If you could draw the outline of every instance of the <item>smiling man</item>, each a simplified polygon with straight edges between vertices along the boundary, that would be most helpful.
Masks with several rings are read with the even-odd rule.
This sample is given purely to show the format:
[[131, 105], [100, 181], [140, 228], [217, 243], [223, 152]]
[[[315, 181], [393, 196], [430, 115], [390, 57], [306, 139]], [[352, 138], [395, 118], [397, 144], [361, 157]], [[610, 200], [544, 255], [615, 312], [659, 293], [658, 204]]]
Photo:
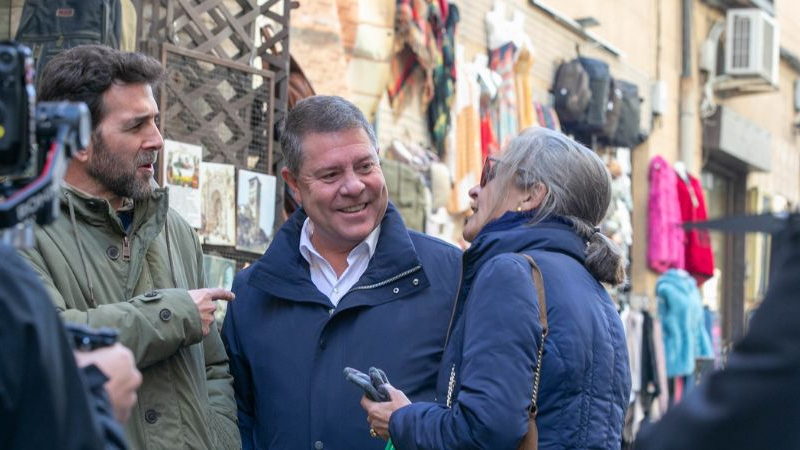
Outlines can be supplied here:
[[153, 165], [164, 142], [158, 128], [159, 110], [152, 93], [165, 74], [159, 62], [140, 54], [120, 52], [103, 46], [80, 46], [65, 51], [54, 57], [43, 70], [39, 85], [40, 100], [85, 101], [92, 116], [93, 130], [90, 145], [76, 154], [68, 167], [61, 201], [62, 213], [53, 224], [36, 230], [36, 246], [25, 252], [66, 321], [119, 329], [119, 341], [132, 350], [143, 379], [138, 398], [125, 432], [133, 449], [239, 449], [234, 396], [226, 355], [214, 321], [215, 299], [232, 300], [233, 293], [220, 289], [204, 289], [201, 246], [193, 229], [168, 205], [167, 192], [155, 184]]
[[343, 370], [347, 366], [365, 370], [371, 366], [383, 368], [394, 385], [404, 385], [415, 399], [433, 399], [439, 362], [457, 290], [461, 251], [437, 239], [407, 230], [396, 208], [389, 202], [386, 184], [380, 167], [374, 131], [357, 107], [340, 97], [316, 96], [301, 100], [288, 114], [281, 138], [286, 165], [281, 174], [302, 206], [283, 226], [260, 261], [237, 275], [233, 289], [238, 298], [229, 308], [222, 331], [234, 378], [242, 440], [244, 449], [384, 449], [385, 442], [371, 437], [368, 424], [359, 404], [362, 392], [344, 379]]

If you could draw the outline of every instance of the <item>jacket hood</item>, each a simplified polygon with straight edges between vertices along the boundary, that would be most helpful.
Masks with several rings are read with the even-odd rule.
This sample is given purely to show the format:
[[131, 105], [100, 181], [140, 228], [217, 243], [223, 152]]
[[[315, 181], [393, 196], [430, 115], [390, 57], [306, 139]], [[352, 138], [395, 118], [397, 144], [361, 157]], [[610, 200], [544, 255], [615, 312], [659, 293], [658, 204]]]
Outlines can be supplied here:
[[[300, 207], [280, 229], [264, 255], [254, 264], [252, 276], [248, 279], [250, 285], [277, 297], [326, 304], [330, 301], [317, 289], [310, 277], [310, 271], [308, 263], [299, 252], [300, 236], [303, 224], [308, 215]], [[381, 230], [376, 249], [369, 266], [354, 288], [378, 283], [421, 265], [420, 261], [402, 218], [390, 201], [381, 224]], [[383, 238], [392, 235], [392, 239]]]
[[658, 280], [656, 284], [656, 291], [667, 288], [675, 289], [688, 296], [692, 291], [696, 289], [696, 282], [689, 273], [682, 269], [670, 269], [663, 274]]
[[[80, 218], [90, 224], [99, 226], [110, 222], [114, 223], [114, 227], [121, 235], [126, 233], [116, 212], [107, 200], [102, 198], [91, 196], [69, 185], [65, 185], [61, 191], [61, 204], [62, 212], [68, 216], [71, 214], [70, 205], [76, 217]], [[154, 216], [155, 220], [155, 229], [161, 229], [165, 222], [169, 206], [167, 188], [161, 188], [155, 183], [153, 191], [147, 199], [136, 202], [134, 213], [134, 219], [131, 230], [137, 230], [145, 221]]]

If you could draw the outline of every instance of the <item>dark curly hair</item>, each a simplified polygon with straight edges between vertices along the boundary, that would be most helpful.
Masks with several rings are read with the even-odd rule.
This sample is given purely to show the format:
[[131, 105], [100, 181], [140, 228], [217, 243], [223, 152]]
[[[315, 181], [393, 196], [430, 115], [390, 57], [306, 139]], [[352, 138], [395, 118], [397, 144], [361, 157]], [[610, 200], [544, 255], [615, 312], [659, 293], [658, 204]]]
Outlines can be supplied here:
[[83, 45], [68, 49], [53, 57], [43, 69], [37, 88], [39, 101], [70, 101], [86, 103], [91, 114], [93, 131], [98, 126], [104, 115], [102, 96], [114, 83], [149, 83], [154, 90], [159, 87], [165, 76], [165, 72], [162, 66], [156, 59], [139, 53], [123, 52], [102, 45]]

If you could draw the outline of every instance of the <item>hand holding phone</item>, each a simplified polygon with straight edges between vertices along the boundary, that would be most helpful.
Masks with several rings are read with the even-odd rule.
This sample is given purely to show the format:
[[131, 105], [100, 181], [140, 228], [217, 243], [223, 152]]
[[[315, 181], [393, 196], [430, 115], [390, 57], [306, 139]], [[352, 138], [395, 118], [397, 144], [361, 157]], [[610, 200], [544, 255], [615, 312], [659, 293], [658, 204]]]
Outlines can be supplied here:
[[389, 383], [386, 375], [381, 369], [370, 367], [368, 375], [356, 369], [346, 367], [344, 370], [345, 379], [355, 384], [364, 390], [365, 394], [370, 400], [378, 402], [386, 402], [391, 399], [384, 385]]

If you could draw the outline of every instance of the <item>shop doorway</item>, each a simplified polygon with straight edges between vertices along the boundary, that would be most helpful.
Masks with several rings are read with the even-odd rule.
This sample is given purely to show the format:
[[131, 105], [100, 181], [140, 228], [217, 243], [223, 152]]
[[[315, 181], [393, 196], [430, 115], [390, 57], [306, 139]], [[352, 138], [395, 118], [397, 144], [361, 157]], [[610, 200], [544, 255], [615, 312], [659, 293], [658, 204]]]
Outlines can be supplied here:
[[[715, 261], [715, 276], [704, 285], [702, 289], [705, 302], [714, 302], [720, 315], [722, 345], [723, 351], [744, 335], [745, 260], [745, 236], [740, 234], [728, 234], [712, 231], [710, 235]], [[701, 183], [706, 195], [706, 202], [709, 219], [746, 213], [746, 172], [740, 172], [728, 166], [711, 160], [705, 166], [701, 174]]]

